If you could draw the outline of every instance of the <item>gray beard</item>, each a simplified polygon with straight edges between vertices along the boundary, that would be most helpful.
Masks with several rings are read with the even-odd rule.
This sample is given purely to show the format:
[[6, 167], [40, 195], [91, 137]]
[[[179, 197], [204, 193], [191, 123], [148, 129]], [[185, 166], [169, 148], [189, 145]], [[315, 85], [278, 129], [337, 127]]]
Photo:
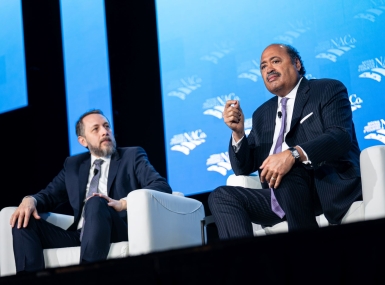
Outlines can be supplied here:
[[112, 155], [116, 150], [116, 143], [114, 139], [112, 137], [111, 139], [112, 145], [109, 146], [105, 148], [97, 147], [95, 147], [90, 144], [88, 146], [90, 152], [96, 156], [101, 157], [107, 157]]

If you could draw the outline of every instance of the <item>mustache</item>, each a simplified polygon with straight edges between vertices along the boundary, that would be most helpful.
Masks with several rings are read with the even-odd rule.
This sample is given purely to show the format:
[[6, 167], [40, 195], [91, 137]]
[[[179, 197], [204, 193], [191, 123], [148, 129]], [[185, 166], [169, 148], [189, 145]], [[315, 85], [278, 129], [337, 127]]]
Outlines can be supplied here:
[[112, 141], [112, 139], [108, 137], [104, 138], [99, 142], [101, 143], [105, 141], [113, 142]]
[[270, 76], [275, 75], [280, 76], [282, 75], [278, 72], [276, 71], [272, 71], [266, 74], [268, 75], [266, 77], [268, 80]]

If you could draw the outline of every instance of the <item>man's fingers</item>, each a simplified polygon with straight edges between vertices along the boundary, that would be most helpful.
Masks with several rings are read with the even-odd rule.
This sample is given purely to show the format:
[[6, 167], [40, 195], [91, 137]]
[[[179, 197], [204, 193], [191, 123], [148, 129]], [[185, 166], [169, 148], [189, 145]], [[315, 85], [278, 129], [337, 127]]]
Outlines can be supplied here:
[[36, 209], [33, 211], [33, 215], [35, 219], [40, 219], [40, 217]]
[[228, 107], [233, 107], [237, 108], [239, 106], [239, 102], [236, 100], [227, 100], [225, 105], [225, 109], [230, 108]]
[[283, 177], [279, 175], [275, 181], [274, 187], [272, 188], [277, 189], [278, 188], [281, 182], [282, 178]]
[[29, 223], [31, 212], [30, 214], [29, 212], [25, 214], [24, 219], [23, 226], [24, 228], [27, 227], [28, 223]]
[[269, 182], [269, 187], [271, 188], [275, 188], [275, 186], [279, 178], [279, 175], [276, 173], [268, 173], [270, 174], [269, 179], [267, 179]]
[[12, 215], [10, 220], [10, 224], [12, 228], [13, 226], [14, 228], [15, 222], [16, 221], [18, 217], [18, 213], [16, 210]]
[[260, 176], [260, 178], [261, 182], [265, 182], [266, 180], [267, 170], [268, 169], [264, 168], [261, 173]]
[[18, 216], [17, 224], [17, 228], [20, 229], [24, 220], [24, 212], [20, 212]]

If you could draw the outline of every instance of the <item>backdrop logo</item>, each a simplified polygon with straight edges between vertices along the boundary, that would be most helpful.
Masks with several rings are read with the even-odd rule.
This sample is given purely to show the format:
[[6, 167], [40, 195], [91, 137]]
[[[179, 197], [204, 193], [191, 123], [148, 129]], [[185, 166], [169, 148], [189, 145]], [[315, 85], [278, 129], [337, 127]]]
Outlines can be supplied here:
[[244, 125], [245, 133], [247, 136], [250, 134], [252, 127], [252, 118], [247, 118], [249, 119], [245, 119]]
[[203, 114], [213, 116], [219, 119], [223, 118], [222, 114], [224, 110], [225, 104], [227, 100], [240, 100], [240, 98], [233, 93], [230, 93], [230, 94], [207, 99], [204, 103], [203, 106], [204, 111]]
[[[358, 19], [362, 19], [367, 20], [371, 22], [375, 22], [377, 18], [383, 14], [383, 11], [381, 10], [385, 10], [385, 5], [384, 1], [376, 1], [372, 0], [371, 2], [378, 7], [370, 9], [365, 10], [365, 12], [362, 12], [354, 16], [354, 18]], [[383, 5], [384, 6], [379, 6], [379, 5]]]
[[349, 96], [349, 100], [351, 104], [351, 110], [354, 111], [361, 108], [362, 106], [363, 101], [359, 96], [358, 98], [357, 94], [353, 94]]
[[379, 141], [385, 144], [385, 121], [384, 119], [380, 119], [380, 120], [368, 122], [366, 126], [364, 128], [364, 134], [369, 133], [363, 138], [368, 139], [374, 139]]
[[228, 54], [234, 50], [235, 49], [231, 47], [230, 44], [224, 43], [220, 43], [222, 44], [216, 44], [215, 46], [215, 50], [210, 52], [209, 54], [205, 55], [200, 58], [202, 60], [209, 61], [215, 64], [217, 64], [219, 60], [223, 58], [224, 56]]
[[285, 42], [291, 44], [293, 44], [294, 39], [297, 39], [304, 33], [311, 29], [310, 28], [311, 23], [312, 22], [303, 20], [299, 20], [295, 22], [289, 22], [287, 26], [291, 29], [282, 34], [275, 37], [274, 36], [274, 40]]
[[192, 92], [202, 86], [201, 85], [202, 79], [194, 75], [194, 76], [184, 78], [180, 79], [176, 85], [179, 85], [176, 89], [168, 93], [168, 96], [174, 96], [179, 98], [183, 100], [185, 100], [186, 96], [190, 94]]
[[374, 80], [378, 82], [380, 82], [382, 78], [382, 76], [385, 76], [385, 58], [384, 60], [382, 56], [380, 58], [376, 58], [363, 61], [358, 67], [358, 72], [364, 72], [359, 75], [360, 78], [366, 78]]
[[247, 62], [242, 64], [241, 65], [238, 69], [239, 70], [246, 71], [241, 73], [238, 76], [238, 78], [244, 78], [252, 80], [253, 82], [257, 82], [258, 78], [258, 76], [261, 77], [260, 66], [258, 62], [259, 61], [253, 60], [251, 62]]
[[196, 148], [196, 146], [197, 146], [205, 142], [205, 139], [207, 136], [201, 129], [187, 133], [187, 132], [181, 134], [175, 135], [173, 137], [170, 142], [171, 148], [171, 150], [176, 151], [178, 151], [184, 153], [185, 155], [189, 155], [192, 150]]
[[323, 52], [318, 53], [315, 58], [327, 59], [333, 62], [336, 62], [338, 58], [339, 57], [343, 55], [347, 52], [356, 47], [354, 44], [357, 42], [355, 38], [349, 34], [344, 36], [335, 38], [327, 42], [323, 42], [319, 44], [316, 50], [320, 50]]
[[229, 157], [228, 152], [223, 152], [219, 154], [213, 154], [207, 159], [206, 164], [208, 166], [207, 171], [212, 171], [217, 172], [226, 177], [227, 171], [231, 170], [231, 166]]

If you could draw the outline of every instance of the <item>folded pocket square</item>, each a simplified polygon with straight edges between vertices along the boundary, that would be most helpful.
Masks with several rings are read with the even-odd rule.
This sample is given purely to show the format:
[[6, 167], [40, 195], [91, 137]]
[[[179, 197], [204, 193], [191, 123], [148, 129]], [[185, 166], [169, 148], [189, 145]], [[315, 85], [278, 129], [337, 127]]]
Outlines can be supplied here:
[[313, 112], [310, 113], [301, 119], [300, 124], [301, 124], [312, 115], [313, 115]]

